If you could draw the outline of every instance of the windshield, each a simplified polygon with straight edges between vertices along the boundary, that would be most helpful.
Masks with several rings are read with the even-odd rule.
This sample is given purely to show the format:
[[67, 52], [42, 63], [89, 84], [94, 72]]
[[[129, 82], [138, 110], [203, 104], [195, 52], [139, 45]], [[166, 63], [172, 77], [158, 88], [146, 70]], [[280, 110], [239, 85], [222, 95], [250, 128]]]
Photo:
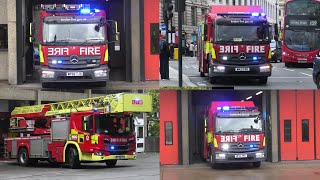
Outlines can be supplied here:
[[256, 131], [261, 132], [262, 130], [262, 121], [260, 118], [256, 123], [255, 120], [257, 120], [257, 117], [247, 117], [227, 118], [217, 117], [216, 120], [216, 132], [220, 133], [229, 132], [233, 132], [252, 131]]
[[216, 36], [216, 41], [261, 41], [268, 40], [269, 38], [269, 31], [265, 29], [267, 28], [262, 28], [262, 26], [235, 26], [221, 25], [217, 25], [216, 27], [216, 31], [215, 38]]
[[103, 114], [99, 115], [101, 114], [97, 115], [95, 115], [95, 119], [96, 133], [100, 134], [115, 135], [121, 136], [122, 135], [127, 135], [133, 132], [133, 123], [132, 118], [128, 117], [118, 116], [112, 116]]
[[310, 0], [305, 0], [303, 1], [296, 1], [288, 2], [286, 10], [286, 15], [314, 15], [319, 16], [320, 14], [320, 2], [318, 2]]
[[105, 41], [105, 28], [103, 27], [100, 28], [99, 32], [95, 31], [95, 26], [98, 24], [50, 24], [44, 23], [43, 32], [43, 42], [46, 43], [55, 42], [53, 43], [66, 42], [72, 42], [77, 43], [95, 41]]
[[320, 35], [319, 31], [305, 30], [286, 30], [285, 33], [284, 41], [287, 47], [290, 49], [297, 51], [310, 51], [317, 50], [319, 47], [320, 39]]

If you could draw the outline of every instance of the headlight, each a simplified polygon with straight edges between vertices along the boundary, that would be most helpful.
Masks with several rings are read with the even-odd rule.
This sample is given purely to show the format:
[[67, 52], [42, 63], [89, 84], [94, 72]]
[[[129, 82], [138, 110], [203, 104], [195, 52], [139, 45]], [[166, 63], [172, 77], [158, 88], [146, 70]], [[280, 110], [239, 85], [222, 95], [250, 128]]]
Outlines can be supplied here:
[[224, 57], [221, 59], [226, 60], [228, 59], [227, 56], [222, 56]]
[[271, 69], [270, 65], [265, 65], [260, 67], [260, 72], [270, 72], [271, 70]]
[[264, 158], [265, 156], [265, 154], [263, 153], [256, 153], [256, 158]]
[[106, 77], [107, 75], [107, 70], [98, 70], [94, 72], [96, 78], [97, 77]]
[[276, 53], [274, 51], [270, 54], [274, 55]]
[[56, 74], [52, 71], [42, 71], [42, 78], [54, 78], [54, 74]]
[[228, 144], [223, 144], [221, 147], [223, 148], [221, 149], [225, 151], [229, 149], [229, 145]]
[[214, 66], [214, 72], [225, 72], [225, 67], [223, 66]]
[[226, 154], [216, 154], [216, 159], [225, 159], [226, 158]]
[[104, 156], [104, 153], [102, 152], [96, 152], [95, 155], [100, 156]]
[[284, 55], [287, 55], [286, 52], [281, 53]]

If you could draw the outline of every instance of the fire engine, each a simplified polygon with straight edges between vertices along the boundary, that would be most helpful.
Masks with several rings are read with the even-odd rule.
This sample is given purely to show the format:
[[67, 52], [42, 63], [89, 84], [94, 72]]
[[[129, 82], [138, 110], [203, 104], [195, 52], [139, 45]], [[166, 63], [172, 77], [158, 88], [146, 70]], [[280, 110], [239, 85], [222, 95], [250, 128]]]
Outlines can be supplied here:
[[53, 82], [98, 82], [102, 86], [106, 86], [106, 83], [109, 79], [109, 55], [108, 44], [118, 41], [118, 30], [116, 21], [106, 20], [106, 11], [95, 8], [90, 4], [42, 4], [34, 6], [34, 22], [30, 24], [30, 42], [32, 42], [39, 48], [40, 72], [41, 81], [43, 87], [50, 87]]
[[265, 123], [262, 119], [258, 110], [251, 101], [243, 102], [233, 101], [231, 102], [228, 101], [224, 102], [212, 102], [210, 108], [205, 116], [204, 158], [206, 160], [210, 160], [212, 168], [216, 168], [217, 164], [226, 163], [253, 163], [254, 167], [260, 167], [262, 161], [265, 161], [266, 157], [265, 149], [266, 143], [264, 132], [265, 127]]
[[133, 117], [133, 113], [152, 111], [152, 99], [150, 95], [144, 94], [132, 94], [120, 93], [99, 97], [41, 105], [22, 107], [17, 107], [11, 112], [10, 127], [10, 132], [19, 132], [20, 137], [5, 138], [5, 149], [7, 158], [16, 158], [22, 166], [32, 165], [36, 163], [40, 160], [55, 164], [68, 164], [70, 168], [78, 168], [81, 163], [100, 162], [105, 162], [107, 166], [111, 167], [115, 166], [118, 160], [132, 160], [136, 159], [136, 142], [133, 127], [134, 122]]
[[209, 9], [209, 13], [205, 15], [203, 20], [198, 27], [198, 57], [200, 77], [208, 76], [211, 84], [216, 83], [217, 80], [226, 77], [239, 77], [259, 79], [260, 84], [266, 84], [270, 75], [271, 77], [272, 68], [270, 61], [272, 54], [270, 47], [272, 29], [267, 20], [266, 15], [259, 6], [211, 6]]

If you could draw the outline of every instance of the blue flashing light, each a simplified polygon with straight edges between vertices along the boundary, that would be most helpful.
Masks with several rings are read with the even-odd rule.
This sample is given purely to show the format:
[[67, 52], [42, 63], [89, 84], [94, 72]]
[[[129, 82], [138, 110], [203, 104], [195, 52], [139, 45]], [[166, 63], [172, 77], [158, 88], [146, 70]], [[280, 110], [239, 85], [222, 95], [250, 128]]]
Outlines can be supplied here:
[[253, 59], [254, 61], [258, 60], [258, 57], [254, 56]]
[[266, 16], [266, 14], [265, 13], [261, 13], [261, 16]]
[[102, 11], [98, 9], [94, 9], [95, 13], [98, 13]]
[[231, 108], [229, 106], [225, 106], [222, 108], [224, 111], [227, 111]]
[[250, 148], [253, 148], [255, 146], [253, 145], [249, 145]]
[[93, 108], [93, 111], [96, 112], [98, 111], [98, 108]]
[[217, 110], [221, 110], [222, 108], [221, 107], [217, 107]]
[[59, 59], [58, 64], [62, 64], [62, 61], [60, 60]]
[[253, 13], [252, 12], [252, 16], [257, 17], [259, 16], [259, 13], [255, 13], [257, 12]]
[[116, 148], [113, 146], [111, 146], [110, 149], [113, 150]]
[[91, 10], [89, 9], [81, 9], [80, 12], [82, 14], [87, 14], [91, 13]]

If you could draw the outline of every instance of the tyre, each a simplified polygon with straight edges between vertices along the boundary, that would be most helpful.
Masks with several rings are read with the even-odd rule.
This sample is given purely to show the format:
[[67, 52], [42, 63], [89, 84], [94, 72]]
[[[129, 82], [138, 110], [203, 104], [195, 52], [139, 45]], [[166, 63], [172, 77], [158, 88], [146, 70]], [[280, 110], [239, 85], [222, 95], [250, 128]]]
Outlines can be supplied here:
[[261, 162], [254, 162], [253, 165], [255, 168], [259, 168], [261, 166]]
[[212, 153], [211, 152], [210, 159], [211, 167], [212, 169], [216, 169], [217, 168], [217, 164], [214, 162], [214, 158]]
[[21, 148], [18, 153], [18, 161], [21, 166], [27, 166], [31, 164], [31, 161], [30, 161], [28, 152], [26, 148]]
[[217, 82], [217, 78], [215, 77], [209, 77], [209, 80], [211, 84], [215, 84]]
[[259, 83], [263, 85], [267, 84], [268, 78], [269, 77], [262, 77], [260, 78], [259, 79]]
[[117, 160], [109, 160], [105, 162], [107, 166], [107, 167], [111, 168], [115, 167], [115, 166], [117, 162]]
[[289, 68], [290, 67], [293, 65], [290, 63], [285, 63], [285, 67]]
[[68, 159], [69, 167], [73, 169], [79, 168], [80, 166], [80, 164], [79, 155], [77, 151], [74, 147], [70, 147], [68, 151]]

